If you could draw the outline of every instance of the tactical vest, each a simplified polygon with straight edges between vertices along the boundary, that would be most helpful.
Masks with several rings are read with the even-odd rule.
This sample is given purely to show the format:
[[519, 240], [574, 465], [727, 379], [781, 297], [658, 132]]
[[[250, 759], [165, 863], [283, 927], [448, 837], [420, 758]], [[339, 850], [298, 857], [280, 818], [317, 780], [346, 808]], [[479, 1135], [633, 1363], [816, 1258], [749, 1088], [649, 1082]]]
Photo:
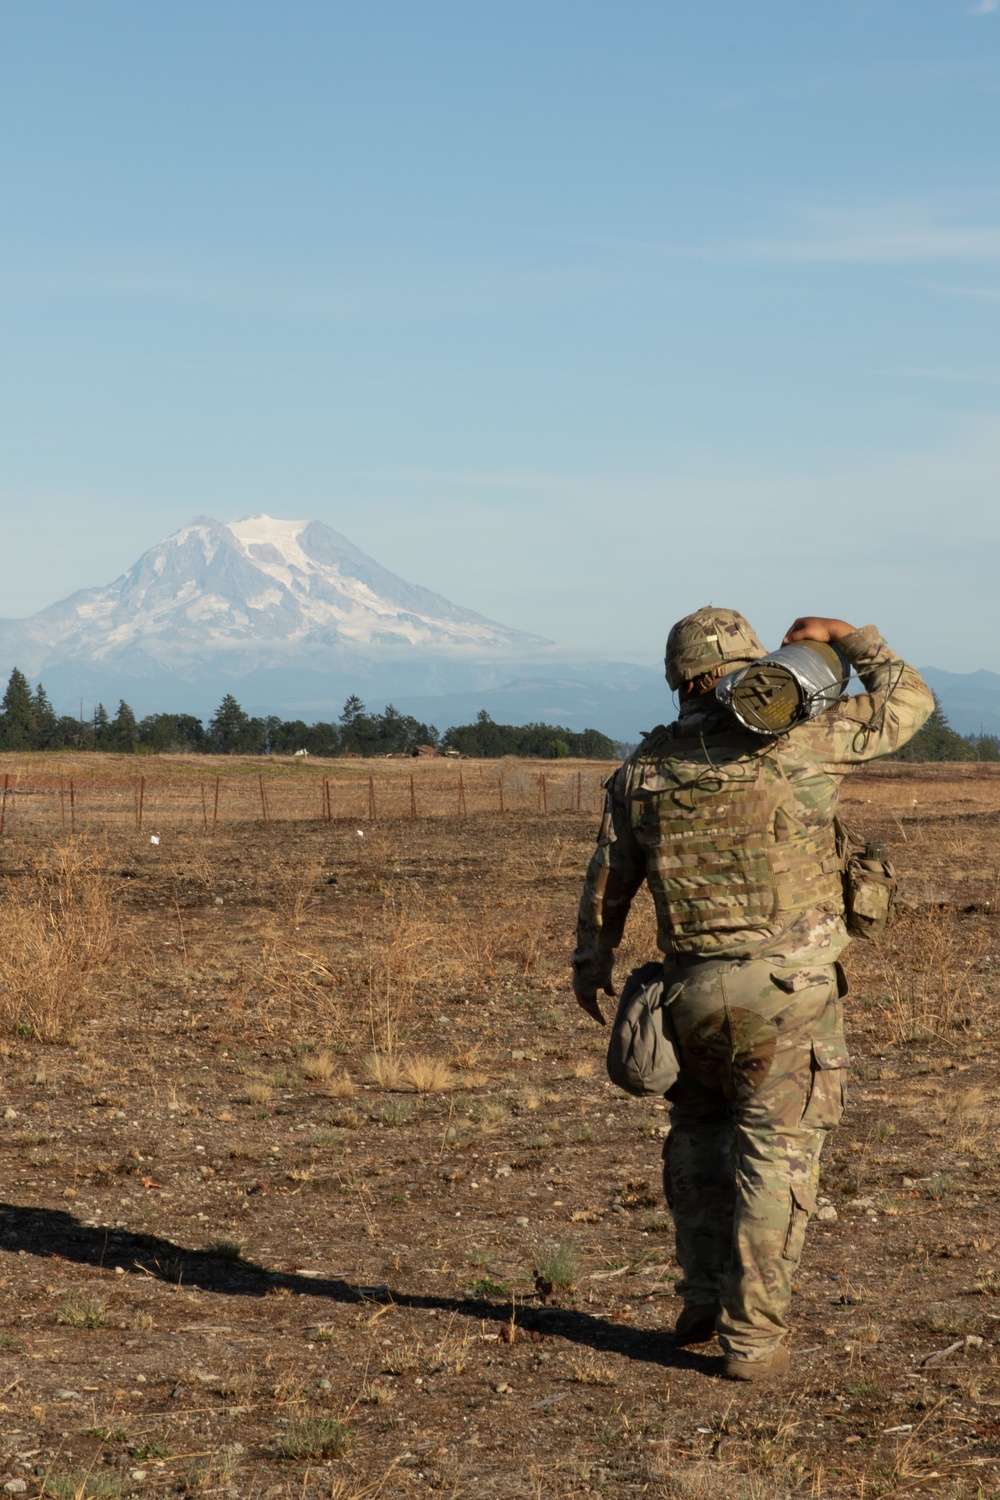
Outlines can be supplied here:
[[656, 907], [661, 948], [682, 953], [737, 953], [768, 945], [805, 911], [843, 911], [842, 885], [832, 816], [836, 798], [835, 786], [812, 798], [796, 798], [793, 755], [786, 773], [788, 742], [760, 744], [734, 730], [696, 739], [680, 738], [680, 726], [672, 726], [641, 746], [633, 764], [628, 793], [630, 825], [646, 856], [647, 880]]

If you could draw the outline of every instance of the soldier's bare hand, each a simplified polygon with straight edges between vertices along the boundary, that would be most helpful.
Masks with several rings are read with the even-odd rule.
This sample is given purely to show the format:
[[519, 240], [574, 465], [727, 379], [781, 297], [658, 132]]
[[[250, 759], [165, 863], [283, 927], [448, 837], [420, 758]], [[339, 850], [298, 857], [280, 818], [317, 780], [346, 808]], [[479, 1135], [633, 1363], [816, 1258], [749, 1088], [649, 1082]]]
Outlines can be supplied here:
[[[597, 997], [596, 993], [587, 994], [574, 990], [575, 997], [579, 1006], [599, 1024], [606, 1025], [606, 1020]], [[613, 998], [615, 993], [611, 986], [605, 986], [603, 993]]]
[[787, 645], [798, 641], [811, 640], [822, 643], [834, 642], [854, 632], [854, 626], [840, 619], [810, 616], [797, 618], [784, 636], [782, 644]]

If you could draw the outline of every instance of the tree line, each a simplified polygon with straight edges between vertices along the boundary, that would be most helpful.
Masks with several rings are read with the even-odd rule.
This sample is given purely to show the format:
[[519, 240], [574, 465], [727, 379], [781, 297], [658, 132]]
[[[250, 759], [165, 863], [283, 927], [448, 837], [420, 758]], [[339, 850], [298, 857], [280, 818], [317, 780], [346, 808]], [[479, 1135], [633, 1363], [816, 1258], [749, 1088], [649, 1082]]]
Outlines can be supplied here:
[[[23, 671], [13, 669], [0, 706], [0, 750], [92, 750], [123, 753], [287, 754], [302, 750], [325, 758], [345, 755], [376, 756], [413, 754], [419, 745], [454, 751], [472, 758], [518, 757], [617, 759], [623, 747], [594, 728], [580, 732], [543, 723], [514, 726], [495, 723], [485, 708], [472, 724], [453, 726], [443, 734], [388, 704], [382, 712], [369, 712], [358, 695], [349, 696], [336, 722], [315, 722], [248, 715], [232, 694], [226, 694], [208, 724], [193, 715], [160, 713], [138, 718], [123, 699], [113, 716], [99, 703], [88, 719], [56, 715], [41, 683], [32, 689]], [[1000, 737], [986, 734], [962, 736], [952, 729], [936, 695], [934, 711], [917, 734], [889, 758], [902, 761], [1000, 761]]]
[[88, 718], [57, 715], [40, 683], [33, 690], [22, 670], [14, 668], [0, 706], [0, 751], [55, 750], [99, 751], [123, 753], [292, 754], [301, 750], [326, 758], [342, 755], [378, 756], [415, 754], [421, 745], [487, 759], [505, 755], [615, 759], [619, 748], [612, 739], [591, 728], [580, 733], [558, 726], [535, 724], [520, 727], [495, 724], [484, 709], [473, 724], [449, 728], [444, 734], [388, 704], [382, 712], [369, 712], [358, 695], [349, 696], [336, 722], [315, 722], [249, 715], [232, 694], [226, 694], [208, 723], [188, 714], [156, 713], [139, 719], [123, 699], [113, 715], [100, 703]]

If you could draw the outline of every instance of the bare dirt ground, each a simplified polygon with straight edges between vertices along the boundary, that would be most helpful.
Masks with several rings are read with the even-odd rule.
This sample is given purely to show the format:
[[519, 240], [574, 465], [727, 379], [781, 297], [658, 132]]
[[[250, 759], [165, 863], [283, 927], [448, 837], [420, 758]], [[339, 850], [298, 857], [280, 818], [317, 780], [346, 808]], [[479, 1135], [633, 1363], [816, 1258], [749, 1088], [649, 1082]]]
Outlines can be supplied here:
[[[453, 767], [420, 766], [420, 798], [440, 815], [409, 817], [408, 766], [377, 768], [384, 818], [321, 817], [320, 779], [344, 768], [295, 768], [315, 817], [235, 820], [169, 817], [96, 817], [70, 836], [53, 793], [39, 817], [25, 794], [0, 843], [1, 1122], [0, 1492], [36, 1496], [200, 1495], [310, 1497], [684, 1497], [688, 1500], [1000, 1495], [1000, 1171], [997, 1164], [1000, 779], [984, 768], [899, 768], [856, 776], [844, 789], [848, 821], [891, 845], [907, 906], [883, 943], [852, 948], [848, 1018], [856, 1074], [847, 1115], [825, 1158], [821, 1220], [810, 1226], [794, 1307], [793, 1375], [768, 1389], [724, 1383], [717, 1349], [679, 1354], [665, 1336], [677, 1312], [671, 1230], [658, 1183], [665, 1107], [622, 1097], [603, 1077], [603, 1036], [575, 1007], [566, 982], [579, 884], [594, 836], [597, 767], [587, 767], [580, 813], [569, 789], [537, 810], [538, 767], [507, 767], [509, 806], [501, 817], [490, 792], [457, 817]], [[621, 970], [651, 956], [653, 930], [647, 902], [636, 909]], [[122, 780], [121, 761], [88, 759], [86, 775]], [[24, 785], [54, 762], [10, 761]], [[256, 787], [257, 767], [235, 762], [225, 776]], [[191, 768], [144, 765], [151, 784]]]

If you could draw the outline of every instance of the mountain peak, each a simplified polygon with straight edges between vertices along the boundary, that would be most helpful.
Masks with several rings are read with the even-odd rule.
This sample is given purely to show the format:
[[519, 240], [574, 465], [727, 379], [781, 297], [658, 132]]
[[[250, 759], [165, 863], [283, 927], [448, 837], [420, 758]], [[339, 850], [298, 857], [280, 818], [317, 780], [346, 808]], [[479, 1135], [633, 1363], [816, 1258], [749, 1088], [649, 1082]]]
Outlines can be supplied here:
[[231, 673], [306, 664], [318, 670], [397, 654], [491, 660], [536, 654], [550, 643], [491, 621], [389, 571], [339, 533], [317, 520], [288, 520], [258, 513], [227, 524], [200, 515], [146, 553], [120, 578], [105, 587], [87, 589], [23, 622], [0, 622], [0, 656], [34, 674], [67, 662], [115, 667], [133, 676], [153, 669], [183, 677], [216, 661]]

